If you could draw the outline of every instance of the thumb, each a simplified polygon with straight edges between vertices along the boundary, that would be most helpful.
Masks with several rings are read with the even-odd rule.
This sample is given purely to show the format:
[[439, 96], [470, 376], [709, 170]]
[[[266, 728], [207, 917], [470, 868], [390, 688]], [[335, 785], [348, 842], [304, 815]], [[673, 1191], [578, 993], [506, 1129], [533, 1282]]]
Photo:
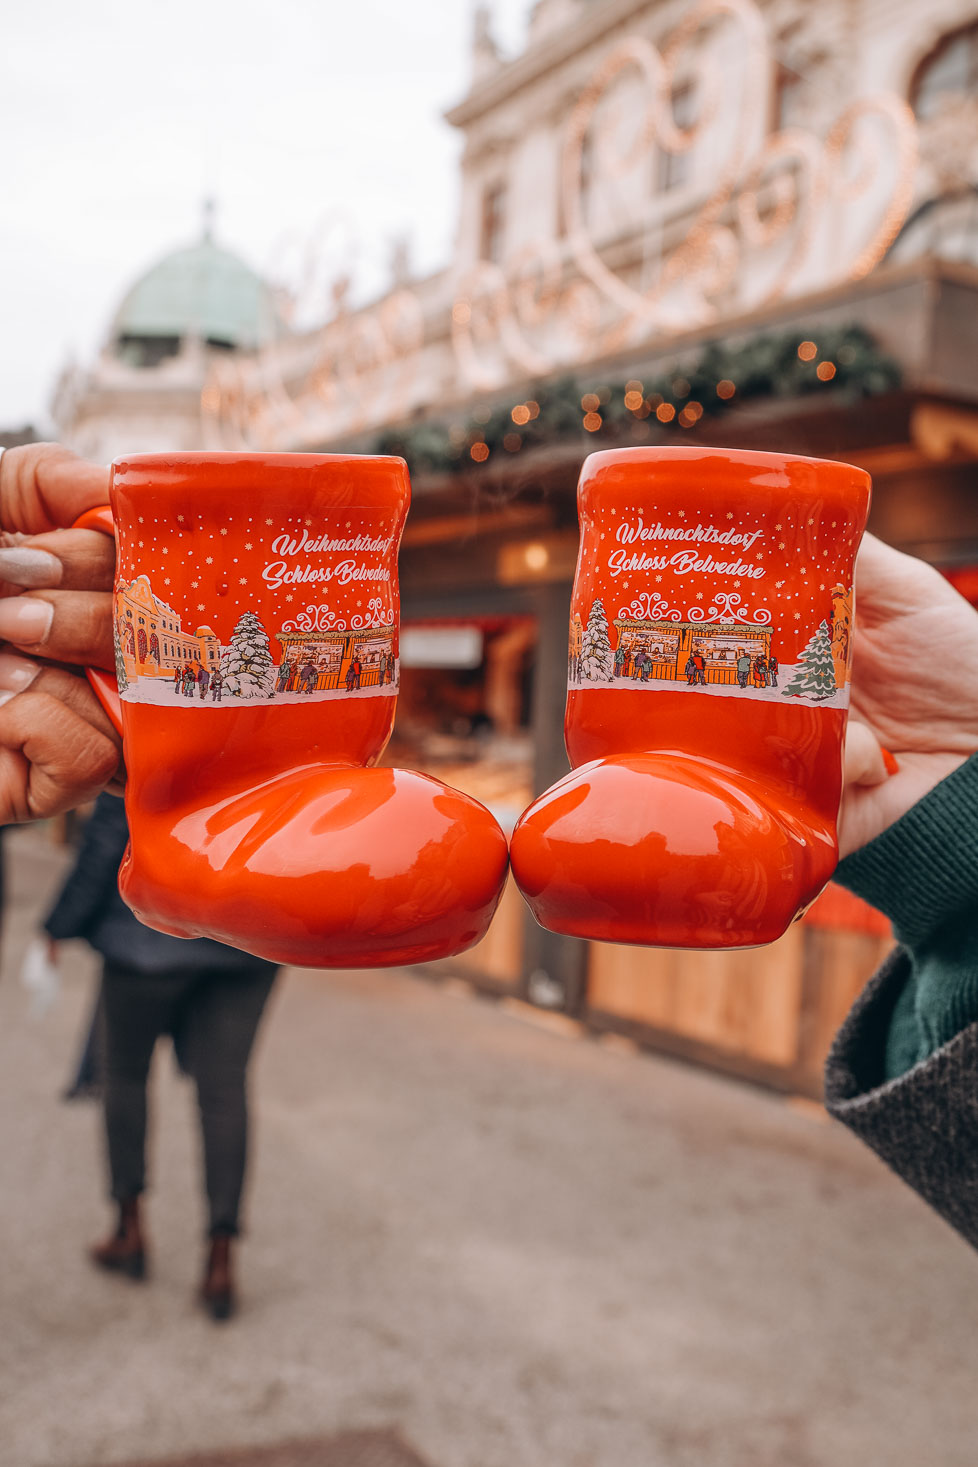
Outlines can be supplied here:
[[3, 530], [35, 535], [58, 528], [71, 526], [84, 510], [108, 501], [109, 469], [84, 461], [58, 444], [45, 443], [20, 446], [6, 450], [0, 459], [0, 526]]
[[844, 769], [846, 786], [873, 786], [883, 783], [892, 771], [887, 762], [887, 757], [876, 736], [868, 726], [854, 719], [850, 719], [846, 735]]

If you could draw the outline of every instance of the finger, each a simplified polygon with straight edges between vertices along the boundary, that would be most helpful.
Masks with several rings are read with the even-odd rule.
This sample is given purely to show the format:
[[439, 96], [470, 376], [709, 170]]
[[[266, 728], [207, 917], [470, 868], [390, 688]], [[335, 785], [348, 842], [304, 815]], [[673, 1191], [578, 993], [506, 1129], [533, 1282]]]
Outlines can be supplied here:
[[114, 581], [115, 545], [111, 538], [96, 531], [86, 530], [59, 530], [24, 540], [15, 545], [0, 546], [0, 584], [8, 589], [112, 590]]
[[893, 771], [887, 765], [887, 751], [883, 750], [877, 738], [866, 724], [850, 719], [846, 733], [844, 772], [846, 786], [871, 786], [883, 783]]
[[857, 621], [872, 624], [901, 617], [922, 609], [930, 609], [937, 605], [960, 602], [960, 596], [937, 570], [917, 558], [901, 552], [870, 534], [865, 534], [855, 564], [855, 591]]
[[45, 443], [10, 448], [0, 455], [0, 528], [35, 535], [61, 527], [69, 527], [85, 510], [108, 502], [109, 469], [81, 459], [58, 444]]
[[10, 642], [17, 650], [56, 661], [95, 666], [111, 671], [115, 665], [112, 634], [112, 598], [110, 593], [89, 591], [39, 591], [0, 600], [0, 640]]
[[118, 763], [118, 746], [73, 709], [48, 693], [28, 689], [0, 707], [0, 822], [15, 823], [52, 816], [93, 797], [114, 776]]
[[113, 740], [121, 752], [121, 740], [84, 675], [64, 668], [41, 662], [4, 650], [0, 650], [0, 699], [4, 702], [30, 688], [53, 696], [91, 723], [97, 730]]

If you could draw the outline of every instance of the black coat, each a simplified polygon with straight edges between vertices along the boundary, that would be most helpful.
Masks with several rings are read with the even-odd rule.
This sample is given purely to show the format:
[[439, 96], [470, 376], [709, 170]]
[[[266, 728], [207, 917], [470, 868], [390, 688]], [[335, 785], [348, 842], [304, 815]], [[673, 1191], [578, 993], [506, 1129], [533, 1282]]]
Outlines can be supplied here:
[[160, 933], [140, 922], [123, 902], [118, 890], [118, 871], [129, 837], [123, 801], [105, 792], [98, 797], [93, 814], [86, 824], [76, 862], [42, 927], [55, 941], [80, 937], [112, 964], [146, 973], [188, 969], [252, 972], [276, 966], [266, 961], [210, 939], [182, 939]]

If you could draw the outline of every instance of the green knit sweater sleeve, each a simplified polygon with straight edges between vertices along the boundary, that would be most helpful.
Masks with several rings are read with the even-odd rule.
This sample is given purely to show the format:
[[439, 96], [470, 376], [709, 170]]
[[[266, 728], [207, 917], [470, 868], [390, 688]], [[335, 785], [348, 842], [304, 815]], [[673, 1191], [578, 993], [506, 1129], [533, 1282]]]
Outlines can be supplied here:
[[835, 879], [888, 916], [893, 922], [895, 934], [909, 957], [905, 981], [892, 1010], [885, 1046], [885, 1079], [894, 1079], [929, 1057], [978, 1019], [978, 758], [975, 754], [884, 833], [840, 862]]

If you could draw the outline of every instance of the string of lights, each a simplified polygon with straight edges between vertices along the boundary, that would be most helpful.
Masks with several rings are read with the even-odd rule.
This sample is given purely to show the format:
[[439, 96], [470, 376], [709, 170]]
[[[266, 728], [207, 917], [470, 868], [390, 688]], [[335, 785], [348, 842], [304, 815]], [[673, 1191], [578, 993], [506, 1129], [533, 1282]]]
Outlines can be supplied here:
[[380, 433], [370, 451], [404, 456], [412, 472], [447, 472], [506, 460], [527, 449], [572, 441], [639, 442], [681, 434], [704, 419], [717, 418], [744, 401], [774, 396], [797, 397], [831, 388], [855, 397], [868, 397], [895, 390], [900, 384], [901, 370], [862, 326], [850, 325], [830, 330], [761, 335], [737, 347], [723, 342], [708, 345], [695, 360], [622, 382], [586, 385], [571, 376], [540, 383], [526, 398], [514, 404], [484, 405], [463, 421], [448, 423], [434, 420]]

